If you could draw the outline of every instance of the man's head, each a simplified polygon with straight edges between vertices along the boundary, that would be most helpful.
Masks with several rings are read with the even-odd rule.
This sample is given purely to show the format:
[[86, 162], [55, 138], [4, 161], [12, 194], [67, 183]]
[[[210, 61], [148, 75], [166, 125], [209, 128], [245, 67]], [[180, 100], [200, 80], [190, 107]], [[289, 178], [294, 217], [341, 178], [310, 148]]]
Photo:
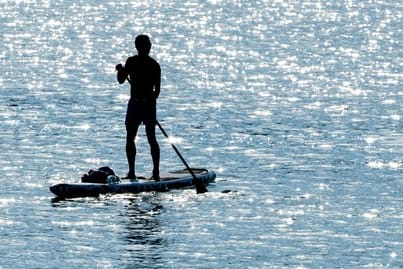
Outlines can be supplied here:
[[151, 47], [151, 43], [149, 37], [146, 35], [138, 35], [135, 40], [135, 45], [139, 55], [148, 55], [150, 51]]

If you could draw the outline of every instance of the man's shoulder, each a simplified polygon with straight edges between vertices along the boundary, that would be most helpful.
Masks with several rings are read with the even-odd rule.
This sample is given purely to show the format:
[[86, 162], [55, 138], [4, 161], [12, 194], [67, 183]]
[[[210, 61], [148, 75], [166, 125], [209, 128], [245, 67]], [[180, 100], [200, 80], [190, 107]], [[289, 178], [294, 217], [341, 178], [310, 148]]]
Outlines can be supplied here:
[[132, 56], [131, 56], [127, 58], [127, 62], [131, 62], [136, 61], [136, 59], [139, 57], [136, 55]]
[[137, 55], [135, 55], [130, 57], [129, 57], [126, 62], [126, 67], [130, 69], [135, 68], [137, 67], [135, 66], [141, 66], [151, 68], [155, 70], [160, 70], [160, 66], [158, 62], [153, 58], [149, 56], [145, 57], [141, 57]]
[[157, 62], [158, 61], [153, 58], [149, 56], [148, 57], [150, 60], [151, 61], [155, 64], [159, 66], [159, 63]]
[[135, 63], [136, 61], [136, 54], [135, 56], [131, 56], [127, 58], [126, 62], [125, 67], [130, 69]]
[[158, 62], [153, 58], [149, 56], [148, 57], [148, 65], [154, 70], [160, 72], [160, 66]]
[[159, 64], [155, 59], [150, 56], [143, 57], [142, 55], [141, 57], [138, 55], [133, 55], [135, 56], [130, 56], [127, 60], [127, 62], [134, 62], [139, 61], [144, 62], [144, 60], [149, 61], [147, 62], [152, 62], [154, 64], [160, 65]]

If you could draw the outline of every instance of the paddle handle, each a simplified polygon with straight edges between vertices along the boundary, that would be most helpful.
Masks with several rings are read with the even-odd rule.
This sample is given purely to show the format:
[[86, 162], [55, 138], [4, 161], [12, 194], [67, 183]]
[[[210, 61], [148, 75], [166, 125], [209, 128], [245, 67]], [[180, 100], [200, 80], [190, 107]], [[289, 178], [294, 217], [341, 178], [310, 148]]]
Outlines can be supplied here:
[[[194, 183], [196, 187], [196, 190], [198, 194], [207, 192], [208, 191], [206, 187], [204, 185], [196, 176], [193, 171], [189, 166], [188, 164], [174, 144], [170, 142], [170, 143], [172, 147], [188, 170], [192, 176], [193, 178]], [[168, 135], [158, 121], [156, 123], [163, 134], [167, 139], [169, 142], [169, 137]]]

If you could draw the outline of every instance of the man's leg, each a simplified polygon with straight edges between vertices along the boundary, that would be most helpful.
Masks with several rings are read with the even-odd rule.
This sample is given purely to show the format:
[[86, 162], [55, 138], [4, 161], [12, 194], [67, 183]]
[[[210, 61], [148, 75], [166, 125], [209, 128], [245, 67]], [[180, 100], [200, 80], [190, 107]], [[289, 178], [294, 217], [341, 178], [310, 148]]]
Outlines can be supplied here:
[[126, 153], [129, 169], [129, 171], [126, 177], [126, 178], [131, 179], [135, 179], [135, 161], [136, 151], [135, 140], [139, 126], [138, 124], [134, 125], [126, 125], [126, 129], [127, 133], [126, 138]]
[[146, 127], [146, 133], [149, 144], [150, 144], [151, 154], [153, 162], [153, 177], [155, 180], [159, 180], [159, 171], [160, 153], [160, 149], [158, 143], [156, 139], [155, 130], [155, 124], [147, 124]]

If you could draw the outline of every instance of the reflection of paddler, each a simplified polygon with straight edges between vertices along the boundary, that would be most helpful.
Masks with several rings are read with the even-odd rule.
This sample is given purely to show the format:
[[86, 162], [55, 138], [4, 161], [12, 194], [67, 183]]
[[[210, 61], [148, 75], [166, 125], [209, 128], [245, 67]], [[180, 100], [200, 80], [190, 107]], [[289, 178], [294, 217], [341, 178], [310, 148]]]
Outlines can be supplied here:
[[161, 212], [163, 206], [154, 200], [150, 201], [144, 201], [139, 202], [135, 200], [129, 200], [129, 204], [125, 205], [124, 213], [120, 215], [121, 219], [120, 224], [121, 229], [116, 230], [120, 237], [127, 246], [123, 246], [127, 255], [125, 258], [125, 262], [131, 265], [130, 268], [155, 268], [155, 265], [161, 263], [162, 255], [166, 250], [167, 243], [163, 235], [158, 216]]
[[155, 134], [156, 116], [156, 100], [160, 94], [161, 72], [160, 66], [157, 61], [150, 57], [149, 54], [151, 47], [151, 43], [149, 37], [145, 35], [136, 36], [135, 45], [139, 54], [128, 58], [124, 67], [121, 63], [116, 66], [117, 74], [117, 80], [121, 85], [127, 80], [131, 83], [130, 98], [128, 104], [125, 123], [127, 132], [126, 141], [126, 153], [129, 169], [129, 173], [123, 178], [130, 179], [136, 179], [135, 168], [135, 163], [136, 149], [135, 140], [139, 126], [142, 122], [145, 126], [147, 138], [151, 148], [151, 153], [153, 164], [152, 179], [159, 180], [159, 172], [160, 150]]

